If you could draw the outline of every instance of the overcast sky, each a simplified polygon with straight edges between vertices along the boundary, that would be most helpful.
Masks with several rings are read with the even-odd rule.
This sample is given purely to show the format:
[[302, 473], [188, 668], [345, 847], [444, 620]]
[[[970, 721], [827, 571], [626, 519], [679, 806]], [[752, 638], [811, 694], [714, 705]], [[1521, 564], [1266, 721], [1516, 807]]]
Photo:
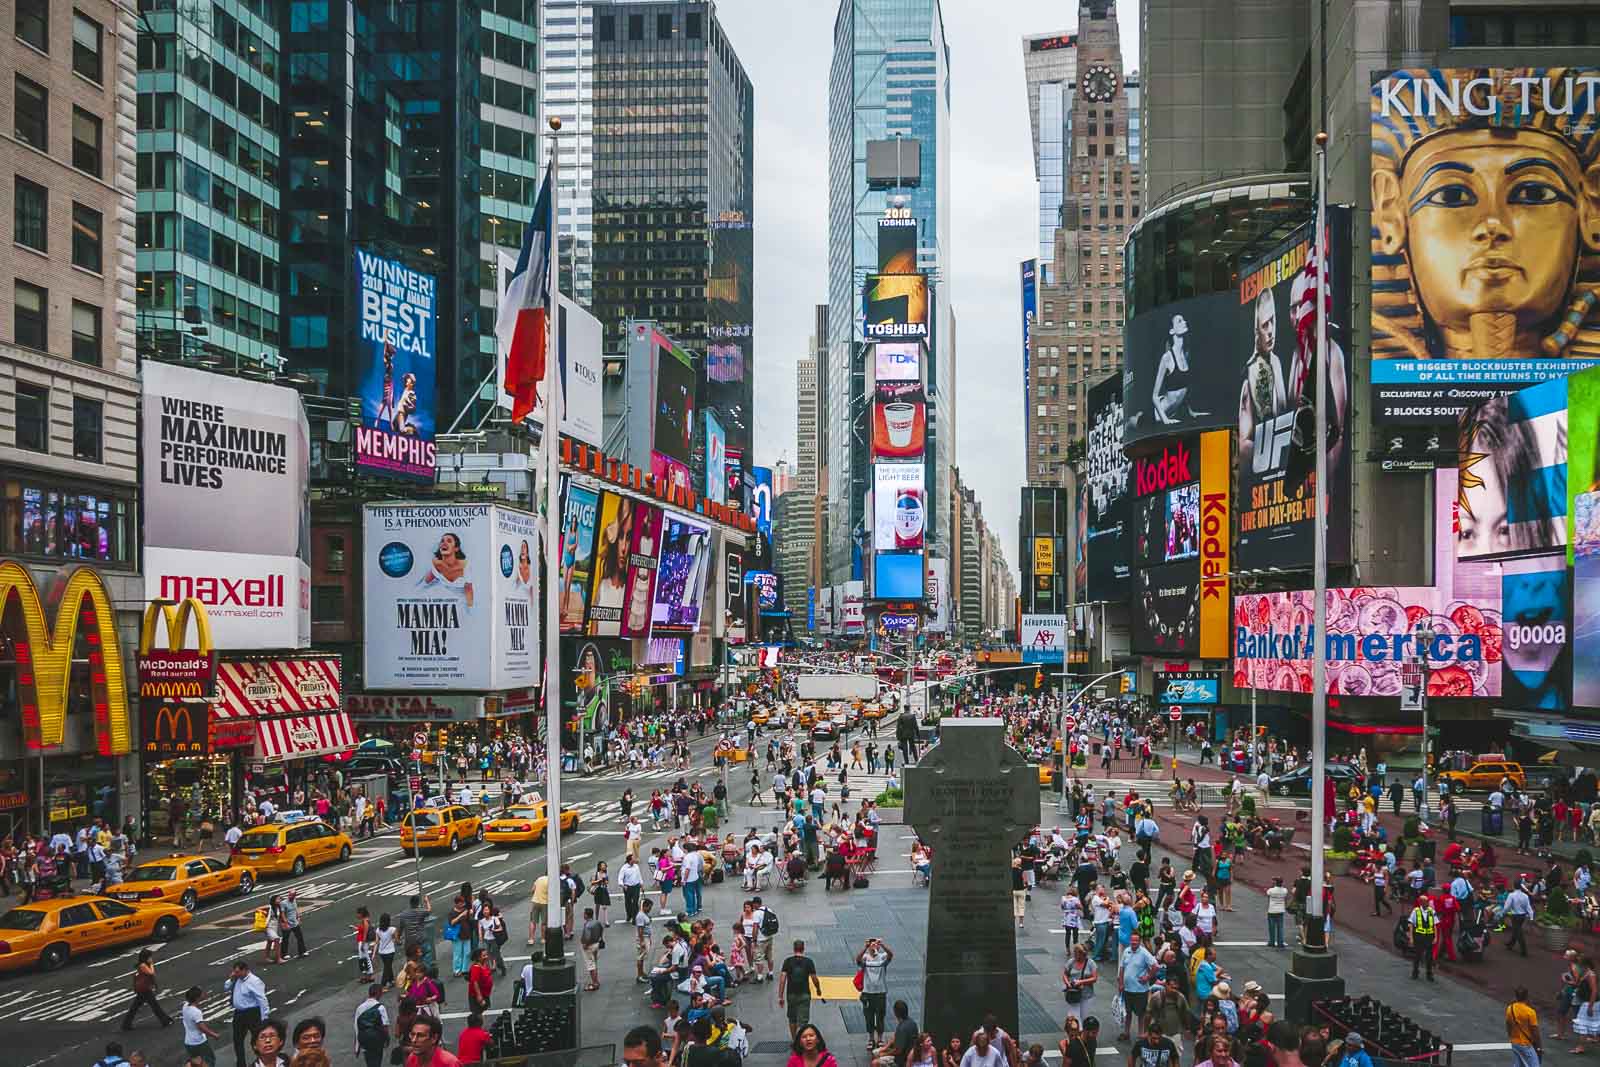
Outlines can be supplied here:
[[[996, 531], [1015, 574], [1019, 491], [1023, 476], [1022, 363], [1017, 263], [1034, 255], [1037, 202], [1021, 56], [1023, 36], [1075, 30], [1078, 4], [1069, 0], [942, 0], [951, 63], [953, 248], [949, 252], [957, 330], [957, 463], [982, 503], [985, 519]], [[827, 92], [837, 0], [719, 0], [718, 13], [754, 84], [756, 132], [755, 250], [756, 454], [761, 465], [796, 457], [795, 367], [813, 332], [815, 305], [827, 299]], [[1137, 1], [1117, 0], [1127, 69], [1137, 68]]]

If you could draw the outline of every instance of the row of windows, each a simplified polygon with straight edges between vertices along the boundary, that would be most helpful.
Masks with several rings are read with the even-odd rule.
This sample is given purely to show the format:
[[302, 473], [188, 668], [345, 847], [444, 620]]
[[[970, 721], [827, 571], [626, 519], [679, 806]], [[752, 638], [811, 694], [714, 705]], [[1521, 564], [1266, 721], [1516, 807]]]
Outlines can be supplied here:
[[[47, 188], [18, 175], [14, 179], [13, 216], [13, 240], [18, 244], [46, 254], [49, 249], [49, 196]], [[74, 265], [98, 274], [103, 272], [103, 217], [101, 212], [73, 201], [71, 209], [71, 260]]]
[[141, 93], [137, 102], [137, 120], [139, 130], [178, 131], [198, 144], [207, 147], [221, 159], [235, 164], [243, 171], [271, 185], [279, 180], [279, 156], [245, 135], [223, 118], [210, 116], [202, 105], [170, 93]]
[[482, 102], [537, 118], [537, 88], [530, 86], [524, 86], [510, 81], [486, 75], [481, 80]]
[[[18, 380], [15, 386], [15, 401], [16, 445], [18, 449], [51, 455], [50, 428], [50, 387]], [[76, 395], [73, 399], [73, 429], [71, 441], [71, 458], [96, 464], [103, 461], [103, 401]], [[61, 554], [46, 550], [29, 554]]]
[[1514, 46], [1547, 47], [1600, 45], [1600, 23], [1595, 20], [1592, 12], [1582, 12], [1567, 8], [1509, 12], [1492, 12], [1477, 10], [1450, 14], [1450, 42], [1453, 47], [1499, 47]]
[[258, 124], [265, 130], [277, 130], [281, 112], [278, 101], [229, 69], [216, 56], [202, 51], [197, 45], [175, 36], [154, 36], [146, 34], [140, 36], [138, 46], [139, 70], [151, 72], [181, 71], [184, 77], [237, 111], [241, 116]]
[[499, 153], [512, 158], [532, 162], [539, 158], [539, 134], [503, 126], [490, 122], [482, 122], [480, 126], [483, 150]]
[[[97, 84], [103, 84], [103, 30], [101, 24], [74, 8], [71, 31], [71, 61], [74, 72]], [[16, 0], [14, 28], [16, 37], [42, 52], [49, 54], [50, 0]]]
[[[602, 14], [595, 19], [595, 37], [597, 41], [610, 42], [618, 39], [618, 15]], [[668, 12], [658, 13], [654, 21], [655, 40], [672, 40], [679, 31], [673, 14]], [[626, 39], [630, 41], [644, 41], [647, 23], [646, 16], [642, 14], [631, 14], [626, 16], [625, 27]], [[686, 12], [681, 34], [688, 39], [703, 39], [703, 15], [699, 12]]]
[[[0, 499], [0, 553], [55, 559], [72, 559], [114, 564], [132, 564], [135, 545], [135, 502], [132, 495], [106, 495], [100, 492], [81, 492], [14, 481], [5, 485], [5, 496]], [[27, 404], [29, 425], [26, 431], [31, 441], [39, 431], [39, 393], [44, 393], [45, 407], [48, 403], [48, 389], [18, 382], [18, 447], [23, 447], [22, 405]], [[74, 411], [76, 432], [79, 399], [83, 399], [85, 446], [90, 445], [89, 428], [98, 423], [95, 401], [75, 397]]]
[[[14, 281], [13, 340], [18, 346], [49, 353], [49, 292], [46, 288], [18, 279]], [[71, 300], [71, 356], [74, 361], [93, 366], [100, 366], [102, 362], [102, 315], [100, 307], [78, 300]]]
[[[49, 91], [21, 75], [16, 75], [14, 85], [14, 136], [20, 141], [46, 153], [50, 151]], [[102, 120], [74, 105], [72, 109], [71, 134], [72, 141], [71, 162], [74, 168], [97, 177], [102, 175]]]
[[250, 339], [276, 346], [279, 342], [279, 315], [220, 288], [176, 272], [162, 271], [139, 271], [136, 283], [136, 306], [141, 313], [168, 312], [175, 316], [188, 307], [198, 307], [206, 321]]
[[277, 264], [270, 256], [208, 228], [201, 222], [191, 219], [183, 219], [172, 213], [141, 213], [137, 221], [137, 243], [140, 250], [179, 251], [231, 273], [252, 284], [275, 286]]
[[278, 209], [255, 195], [212, 173], [193, 160], [182, 159], [170, 152], [151, 153], [145, 152], [137, 156], [137, 181], [139, 190], [181, 191], [201, 204], [207, 204], [216, 212], [274, 240], [278, 234]]

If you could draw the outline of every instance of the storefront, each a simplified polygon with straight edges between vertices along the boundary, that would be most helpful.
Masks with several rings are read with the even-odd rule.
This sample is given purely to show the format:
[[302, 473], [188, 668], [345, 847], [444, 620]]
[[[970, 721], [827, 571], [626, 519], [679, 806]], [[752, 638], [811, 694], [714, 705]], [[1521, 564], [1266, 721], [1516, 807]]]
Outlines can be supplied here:
[[207, 820], [222, 828], [239, 819], [245, 763], [251, 752], [256, 732], [247, 721], [220, 718], [211, 705], [196, 701], [144, 701], [140, 704], [140, 742], [144, 823], [142, 837], [149, 840], [173, 835], [175, 818], [180, 819], [186, 839], [193, 840], [200, 825]]
[[218, 699], [211, 709], [214, 720], [232, 729], [248, 730], [252, 736], [242, 784], [246, 793], [267, 794], [280, 807], [293, 803], [296, 794], [326, 787], [326, 764], [321, 757], [348, 753], [358, 743], [351, 719], [343, 707], [340, 656], [332, 654], [312, 654], [252, 657], [228, 656], [218, 664]]

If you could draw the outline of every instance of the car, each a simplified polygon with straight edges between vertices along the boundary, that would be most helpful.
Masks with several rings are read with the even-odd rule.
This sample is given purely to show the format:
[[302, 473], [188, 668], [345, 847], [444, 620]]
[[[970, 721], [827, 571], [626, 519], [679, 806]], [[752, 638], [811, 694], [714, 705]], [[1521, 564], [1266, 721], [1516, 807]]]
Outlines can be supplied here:
[[301, 875], [310, 867], [349, 859], [354, 851], [354, 842], [349, 836], [319, 818], [298, 818], [290, 816], [279, 821], [258, 826], [244, 832], [229, 854], [232, 867], [250, 870], [257, 881], [267, 874]]
[[383, 774], [389, 775], [393, 781], [404, 782], [415, 765], [396, 756], [377, 753], [366, 753], [358, 752], [342, 763], [340, 767], [347, 779]]
[[832, 718], [822, 717], [817, 720], [811, 730], [812, 739], [832, 741], [838, 739], [840, 728], [840, 724]]
[[[511, 845], [522, 844], [533, 845], [543, 839], [547, 829], [547, 802], [540, 801], [535, 804], [514, 804], [503, 812], [487, 820], [484, 825], [484, 839], [491, 844]], [[579, 811], [568, 805], [562, 805], [560, 820], [562, 834], [578, 828], [580, 820]]]
[[168, 941], [194, 918], [182, 905], [154, 901], [136, 905], [98, 895], [79, 895], [55, 898], [14, 907], [0, 917], [0, 972], [17, 970], [36, 964], [46, 970], [57, 970], [73, 956], [150, 939]]
[[145, 903], [157, 901], [180, 904], [186, 911], [195, 912], [199, 902], [233, 893], [248, 894], [254, 888], [256, 880], [253, 869], [242, 866], [237, 867], [213, 857], [179, 853], [174, 853], [165, 858], [143, 862], [127, 872], [125, 880], [108, 888], [103, 895], [128, 903]]
[[[1311, 767], [1307, 765], [1287, 771], [1269, 780], [1269, 792], [1275, 796], [1310, 795]], [[1327, 763], [1326, 774], [1333, 781], [1336, 791], [1341, 794], [1360, 776], [1360, 772], [1352, 765], [1344, 763]]]
[[1051, 765], [1042, 763], [1037, 765], [1038, 773], [1038, 781], [1041, 786], [1049, 787], [1053, 784], [1054, 778], [1054, 771]]
[[452, 852], [458, 851], [462, 844], [479, 842], [484, 839], [485, 823], [481, 813], [458, 804], [431, 803], [407, 813], [401, 823], [399, 845], [405, 851], [445, 848]]
[[757, 710], [752, 715], [750, 720], [758, 726], [766, 726], [771, 719], [771, 714], [765, 707]]
[[861, 718], [868, 720], [880, 720], [884, 718], [886, 714], [886, 710], [881, 703], [873, 702], [865, 706], [861, 712]]
[[1508, 778], [1520, 790], [1526, 788], [1526, 775], [1520, 763], [1503, 761], [1476, 761], [1464, 771], [1442, 771], [1437, 777], [1440, 783], [1448, 782], [1452, 792], [1468, 790], [1491, 791], [1499, 788], [1502, 780]]

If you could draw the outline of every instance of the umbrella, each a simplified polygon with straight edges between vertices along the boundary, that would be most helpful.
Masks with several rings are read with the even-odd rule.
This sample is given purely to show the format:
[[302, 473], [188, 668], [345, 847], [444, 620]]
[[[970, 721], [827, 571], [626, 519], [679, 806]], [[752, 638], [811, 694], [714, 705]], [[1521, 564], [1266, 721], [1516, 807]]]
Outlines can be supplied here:
[[371, 751], [394, 748], [395, 746], [394, 742], [383, 738], [367, 738], [360, 742], [357, 747], [360, 750], [367, 751]]

